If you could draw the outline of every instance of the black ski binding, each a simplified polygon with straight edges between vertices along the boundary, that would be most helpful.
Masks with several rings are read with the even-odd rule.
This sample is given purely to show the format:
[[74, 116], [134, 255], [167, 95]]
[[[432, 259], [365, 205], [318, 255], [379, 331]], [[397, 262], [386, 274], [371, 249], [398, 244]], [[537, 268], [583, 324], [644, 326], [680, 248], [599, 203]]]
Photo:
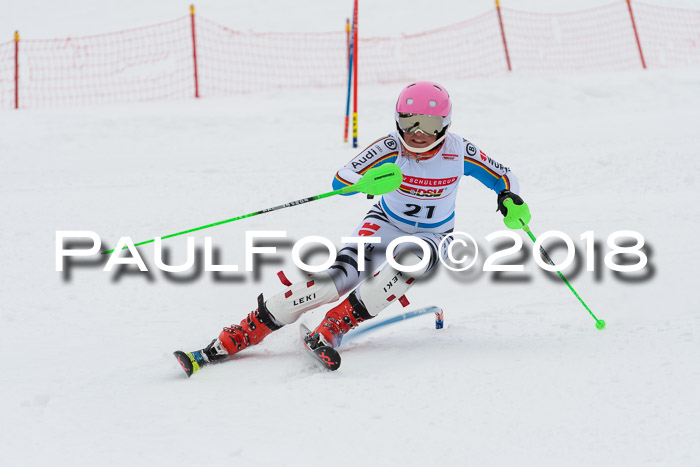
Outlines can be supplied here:
[[308, 352], [320, 366], [330, 371], [335, 371], [340, 367], [341, 359], [340, 355], [333, 347], [321, 344], [311, 336], [310, 331], [303, 323], [300, 327], [301, 338], [305, 348]]

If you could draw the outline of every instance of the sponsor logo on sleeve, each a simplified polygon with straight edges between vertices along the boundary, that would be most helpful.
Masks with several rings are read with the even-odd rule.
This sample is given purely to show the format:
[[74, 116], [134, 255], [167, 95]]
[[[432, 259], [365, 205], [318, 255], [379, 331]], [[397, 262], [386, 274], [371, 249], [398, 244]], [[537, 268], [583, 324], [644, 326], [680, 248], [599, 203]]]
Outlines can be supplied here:
[[376, 149], [370, 148], [364, 152], [362, 156], [352, 161], [352, 166], [353, 170], [363, 166], [376, 157], [379, 153]]
[[391, 151], [392, 151], [396, 150], [397, 146], [397, 144], [395, 140], [391, 138], [388, 138], [384, 140], [384, 145]]
[[509, 168], [487, 156], [482, 150], [478, 150], [479, 154], [478, 158], [475, 157], [477, 150], [475, 146], [467, 142], [467, 147], [466, 147], [468, 155], [473, 157], [476, 159], [480, 159], [482, 163], [489, 166], [497, 171], [503, 174], [509, 172], [510, 170]]
[[510, 171], [510, 169], [502, 164], [494, 160], [482, 153], [482, 158], [485, 162], [486, 160], [490, 166], [497, 170], [501, 171], [502, 173], [506, 173]]

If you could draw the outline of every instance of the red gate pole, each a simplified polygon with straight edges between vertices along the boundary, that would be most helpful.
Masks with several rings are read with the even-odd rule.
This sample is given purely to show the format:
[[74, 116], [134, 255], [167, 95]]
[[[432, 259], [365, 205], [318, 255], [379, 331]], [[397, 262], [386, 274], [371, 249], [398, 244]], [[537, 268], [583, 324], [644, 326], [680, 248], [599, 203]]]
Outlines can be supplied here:
[[15, 31], [14, 35], [15, 49], [15, 72], [14, 76], [15, 92], [15, 109], [19, 109], [19, 85], [18, 81], [19, 75], [19, 61], [18, 57], [19, 51], [19, 32]]
[[498, 16], [501, 33], [505, 52], [508, 69], [510, 71], [512, 71], [507, 44], [502, 18], [500, 6], [500, 0], [495, 0]]
[[199, 98], [198, 77], [197, 59], [196, 46], [195, 23], [195, 9], [194, 5], [190, 5], [191, 23], [192, 42], [193, 48], [193, 56], [194, 74], [195, 94], [195, 98]]
[[646, 69], [645, 59], [644, 58], [640, 41], [636, 25], [632, 9], [630, 0], [626, 0], [634, 32], [643, 68]]

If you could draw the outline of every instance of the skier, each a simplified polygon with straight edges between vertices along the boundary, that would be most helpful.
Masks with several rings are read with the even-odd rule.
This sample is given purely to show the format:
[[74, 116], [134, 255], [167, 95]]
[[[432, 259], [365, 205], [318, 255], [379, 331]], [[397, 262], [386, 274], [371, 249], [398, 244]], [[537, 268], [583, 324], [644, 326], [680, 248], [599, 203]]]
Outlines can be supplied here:
[[[333, 181], [334, 190], [354, 184], [371, 168], [390, 162], [400, 166], [404, 181], [397, 190], [386, 194], [371, 208], [354, 232], [353, 237], [379, 238], [381, 243], [368, 243], [358, 252], [358, 244], [347, 244], [340, 250], [332, 266], [304, 281], [292, 284], [281, 273], [280, 277], [287, 287], [281, 292], [266, 300], [260, 295], [257, 300], [257, 307], [238, 324], [227, 327], [203, 350], [187, 353], [179, 351], [175, 353], [188, 376], [203, 366], [223, 359], [260, 342], [272, 332], [296, 321], [305, 312], [337, 300], [350, 292], [343, 301], [328, 311], [322, 321], [307, 337], [311, 348], [323, 346], [338, 347], [344, 334], [361, 323], [374, 317], [396, 300], [404, 302], [404, 295], [416, 280], [427, 275], [447, 253], [450, 236], [438, 252], [441, 241], [453, 231], [457, 188], [462, 175], [472, 176], [497, 193], [497, 209], [506, 217], [506, 200], [512, 200], [511, 209], [517, 208], [529, 222], [529, 211], [518, 193], [518, 181], [510, 169], [487, 156], [472, 143], [448, 131], [451, 124], [452, 104], [448, 93], [441, 85], [431, 82], [416, 82], [401, 90], [395, 109], [396, 131], [374, 142], [337, 172]], [[394, 252], [402, 265], [418, 267], [414, 272], [401, 272], [387, 263], [377, 273], [373, 274], [385, 261], [386, 246], [394, 239], [409, 235], [427, 242], [430, 252], [429, 259], [424, 261], [424, 250], [414, 243], [401, 242]], [[365, 268], [360, 272], [358, 253], [364, 254]]]

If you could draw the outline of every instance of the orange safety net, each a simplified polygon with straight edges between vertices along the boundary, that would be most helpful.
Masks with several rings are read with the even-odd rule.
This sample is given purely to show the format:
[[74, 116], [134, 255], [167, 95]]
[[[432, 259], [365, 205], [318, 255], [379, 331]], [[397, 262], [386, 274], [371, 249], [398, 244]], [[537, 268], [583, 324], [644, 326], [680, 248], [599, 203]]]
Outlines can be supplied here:
[[[23, 40], [19, 41], [19, 108], [129, 102], [193, 97], [195, 93], [192, 17], [188, 15], [168, 22], [119, 32], [67, 39]], [[199, 96], [208, 97], [255, 92], [268, 89], [347, 86], [347, 40], [345, 31], [322, 33], [263, 33], [236, 31], [197, 15], [195, 25]], [[619, 1], [614, 4], [577, 12], [552, 14], [532, 13], [502, 8], [503, 25], [513, 71], [517, 73], [555, 73], [641, 69], [641, 59], [626, 1]], [[431, 31], [396, 37], [359, 37], [359, 84], [402, 83], [419, 79], [463, 79], [508, 73], [508, 67], [496, 9], [477, 17]], [[700, 11], [676, 9], [632, 2], [636, 25], [647, 68], [700, 66]], [[15, 104], [15, 42], [0, 43], [0, 108], [13, 108]]]

